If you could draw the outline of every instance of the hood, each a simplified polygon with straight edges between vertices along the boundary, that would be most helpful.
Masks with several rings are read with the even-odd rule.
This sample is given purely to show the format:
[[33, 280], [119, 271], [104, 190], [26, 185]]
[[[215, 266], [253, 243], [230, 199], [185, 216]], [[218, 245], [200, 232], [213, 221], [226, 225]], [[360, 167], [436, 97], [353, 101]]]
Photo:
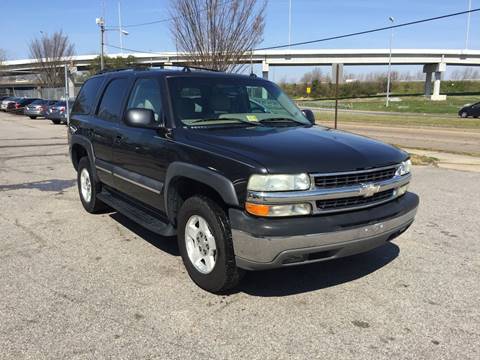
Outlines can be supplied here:
[[264, 166], [269, 173], [333, 172], [350, 171], [392, 165], [407, 159], [407, 154], [397, 148], [375, 140], [350, 133], [316, 126], [310, 127], [269, 127], [257, 126], [255, 127], [241, 128], [189, 130], [187, 138], [198, 146], [204, 144], [223, 152], [234, 153], [250, 159]]

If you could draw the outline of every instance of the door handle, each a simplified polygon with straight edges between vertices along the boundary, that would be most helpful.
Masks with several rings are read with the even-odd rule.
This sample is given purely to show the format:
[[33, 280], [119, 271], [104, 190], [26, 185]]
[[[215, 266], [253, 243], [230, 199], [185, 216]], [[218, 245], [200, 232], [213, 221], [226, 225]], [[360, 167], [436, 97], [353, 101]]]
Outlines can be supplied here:
[[116, 139], [114, 140], [116, 144], [119, 144], [123, 142], [124, 137], [120, 135], [118, 135], [114, 138]]

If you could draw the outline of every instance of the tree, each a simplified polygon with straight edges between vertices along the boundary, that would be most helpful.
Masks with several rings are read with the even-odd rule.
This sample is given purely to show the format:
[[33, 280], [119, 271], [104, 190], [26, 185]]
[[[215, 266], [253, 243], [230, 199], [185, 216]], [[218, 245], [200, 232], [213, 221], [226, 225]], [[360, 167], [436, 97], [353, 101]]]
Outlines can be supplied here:
[[171, 0], [171, 11], [173, 20], [170, 29], [178, 50], [184, 52], [187, 57], [189, 64], [222, 71], [240, 71], [245, 65], [240, 64], [241, 59], [263, 40], [263, 33], [265, 25], [265, 15], [266, 1], [260, 0], [233, 0], [229, 1], [213, 0]]
[[0, 48], [0, 66], [6, 59], [6, 51]]
[[[113, 57], [104, 56], [104, 66], [105, 70], [113, 69], [128, 68], [134, 67], [136, 63], [136, 57], [130, 55], [126, 57], [121, 56]], [[90, 76], [95, 74], [99, 72], [101, 67], [100, 66], [100, 55], [93, 60], [91, 67], [90, 65], [89, 74]]]
[[2, 65], [5, 60], [6, 62], [6, 54], [5, 50], [4, 50], [0, 48], [0, 70], [2, 69]]
[[40, 38], [35, 38], [30, 43], [30, 56], [34, 59], [36, 59], [40, 72], [38, 76], [39, 84], [45, 87], [56, 87], [64, 85], [64, 71], [62, 65], [69, 62], [74, 54], [74, 45], [70, 43], [67, 35], [64, 35], [61, 30], [54, 33], [50, 36], [44, 32]]

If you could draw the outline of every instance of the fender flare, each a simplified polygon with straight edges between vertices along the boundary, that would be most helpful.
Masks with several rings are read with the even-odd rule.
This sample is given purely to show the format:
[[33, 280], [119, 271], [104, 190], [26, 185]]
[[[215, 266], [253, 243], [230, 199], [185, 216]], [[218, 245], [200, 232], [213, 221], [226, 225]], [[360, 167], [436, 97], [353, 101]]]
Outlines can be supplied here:
[[174, 178], [179, 177], [188, 178], [204, 184], [219, 193], [219, 194], [225, 203], [232, 206], [239, 206], [239, 202], [237, 196], [233, 183], [229, 179], [214, 171], [203, 167], [183, 162], [173, 162], [168, 166], [165, 180], [164, 193], [165, 210], [169, 218], [172, 216], [171, 211], [168, 207], [168, 194], [170, 183]]
[[73, 158], [73, 146], [77, 144], [81, 146], [86, 150], [90, 163], [93, 165], [91, 169], [93, 177], [98, 180], [96, 171], [95, 162], [95, 156], [93, 148], [93, 146], [90, 140], [84, 136], [75, 134], [72, 134], [70, 138], [70, 144], [69, 148], [70, 152], [70, 158], [73, 164], [74, 159]]

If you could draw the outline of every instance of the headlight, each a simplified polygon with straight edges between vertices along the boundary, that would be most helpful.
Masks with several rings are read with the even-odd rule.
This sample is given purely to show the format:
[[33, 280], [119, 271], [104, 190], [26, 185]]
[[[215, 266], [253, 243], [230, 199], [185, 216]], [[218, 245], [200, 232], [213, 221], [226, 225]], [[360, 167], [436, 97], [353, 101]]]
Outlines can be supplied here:
[[397, 177], [398, 176], [402, 176], [407, 174], [410, 173], [412, 164], [410, 159], [401, 163], [396, 172]]
[[310, 177], [305, 173], [301, 174], [291, 175], [252, 175], [249, 180], [248, 185], [248, 190], [259, 191], [283, 191], [304, 190], [308, 190], [310, 187]]
[[253, 215], [267, 217], [279, 217], [294, 216], [309, 215], [312, 209], [309, 203], [292, 204], [284, 205], [270, 205], [250, 203], [248, 202], [244, 205], [247, 212]]

